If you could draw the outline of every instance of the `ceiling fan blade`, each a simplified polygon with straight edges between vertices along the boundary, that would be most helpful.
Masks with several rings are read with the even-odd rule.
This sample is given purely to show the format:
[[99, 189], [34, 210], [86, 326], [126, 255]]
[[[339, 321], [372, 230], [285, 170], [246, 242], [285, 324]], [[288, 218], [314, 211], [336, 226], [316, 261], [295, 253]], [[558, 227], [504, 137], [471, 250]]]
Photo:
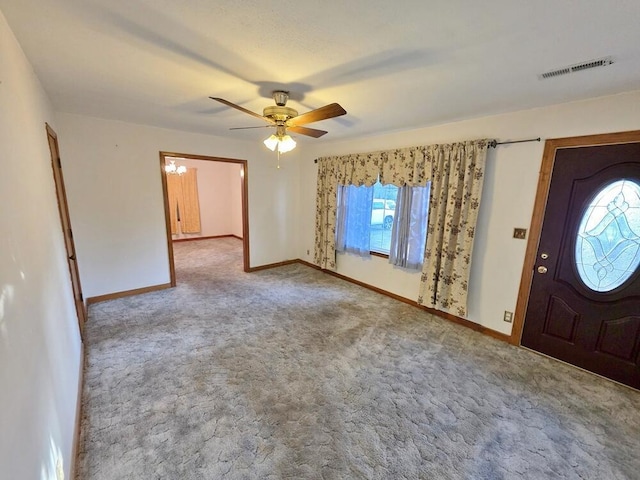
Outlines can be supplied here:
[[338, 103], [333, 103], [297, 116], [287, 121], [287, 126], [292, 127], [306, 124], [332, 118], [343, 115], [347, 113]]
[[275, 124], [271, 124], [271, 125], [252, 126], [246, 127], [232, 127], [228, 129], [231, 130], [236, 130], [247, 129], [266, 128], [272, 128], [277, 126]]
[[219, 102], [248, 114], [255, 117], [263, 120], [270, 123], [275, 123], [270, 119], [265, 117], [257, 113], [251, 111], [233, 103], [218, 97], [208, 97], [211, 99]]
[[311, 137], [318, 138], [324, 135], [329, 132], [326, 131], [299, 126], [288, 127], [288, 130], [299, 134], [306, 135]]

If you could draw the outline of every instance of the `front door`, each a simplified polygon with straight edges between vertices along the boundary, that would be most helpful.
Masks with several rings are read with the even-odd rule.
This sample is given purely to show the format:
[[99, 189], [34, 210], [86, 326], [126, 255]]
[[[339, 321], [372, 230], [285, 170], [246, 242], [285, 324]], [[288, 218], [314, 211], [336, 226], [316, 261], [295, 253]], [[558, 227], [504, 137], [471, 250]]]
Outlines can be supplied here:
[[618, 144], [556, 149], [555, 158], [536, 258], [521, 343], [527, 347], [636, 388], [640, 388], [640, 143]]
[[86, 315], [80, 281], [74, 241], [69, 215], [65, 188], [57, 139], [57, 135], [49, 125], [46, 125], [47, 136], [50, 150], [60, 218], [64, 237], [71, 282], [81, 335], [82, 335]]

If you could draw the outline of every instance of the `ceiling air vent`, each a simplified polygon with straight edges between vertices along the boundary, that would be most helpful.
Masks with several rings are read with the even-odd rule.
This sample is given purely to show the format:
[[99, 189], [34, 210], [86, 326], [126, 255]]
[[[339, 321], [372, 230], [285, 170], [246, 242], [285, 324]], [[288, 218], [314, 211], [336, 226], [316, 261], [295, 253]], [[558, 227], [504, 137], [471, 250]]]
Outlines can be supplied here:
[[612, 57], [608, 56], [596, 60], [592, 60], [569, 66], [558, 69], [541, 74], [537, 75], [540, 80], [551, 78], [564, 75], [581, 71], [593, 68], [606, 66], [614, 63]]

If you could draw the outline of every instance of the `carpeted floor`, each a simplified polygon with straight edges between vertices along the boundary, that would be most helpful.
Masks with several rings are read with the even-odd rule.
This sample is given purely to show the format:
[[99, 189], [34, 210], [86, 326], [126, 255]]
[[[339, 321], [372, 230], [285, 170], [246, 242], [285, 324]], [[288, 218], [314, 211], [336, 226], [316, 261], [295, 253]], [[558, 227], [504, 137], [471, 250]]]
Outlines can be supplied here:
[[178, 288], [92, 305], [86, 329], [86, 357], [82, 428], [77, 478], [85, 480], [144, 479], [620, 479], [640, 478], [640, 393], [431, 316], [422, 311], [306, 267], [294, 265], [248, 274], [241, 272], [241, 241], [228, 238], [175, 244]]

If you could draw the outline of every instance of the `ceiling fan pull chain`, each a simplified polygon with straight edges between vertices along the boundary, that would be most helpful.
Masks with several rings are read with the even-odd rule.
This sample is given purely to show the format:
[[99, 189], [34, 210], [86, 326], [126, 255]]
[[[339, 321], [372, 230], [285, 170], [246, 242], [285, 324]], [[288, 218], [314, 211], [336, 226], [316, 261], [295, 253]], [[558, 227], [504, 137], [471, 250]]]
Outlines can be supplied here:
[[280, 151], [281, 150], [277, 149], [277, 169], [280, 169]]

